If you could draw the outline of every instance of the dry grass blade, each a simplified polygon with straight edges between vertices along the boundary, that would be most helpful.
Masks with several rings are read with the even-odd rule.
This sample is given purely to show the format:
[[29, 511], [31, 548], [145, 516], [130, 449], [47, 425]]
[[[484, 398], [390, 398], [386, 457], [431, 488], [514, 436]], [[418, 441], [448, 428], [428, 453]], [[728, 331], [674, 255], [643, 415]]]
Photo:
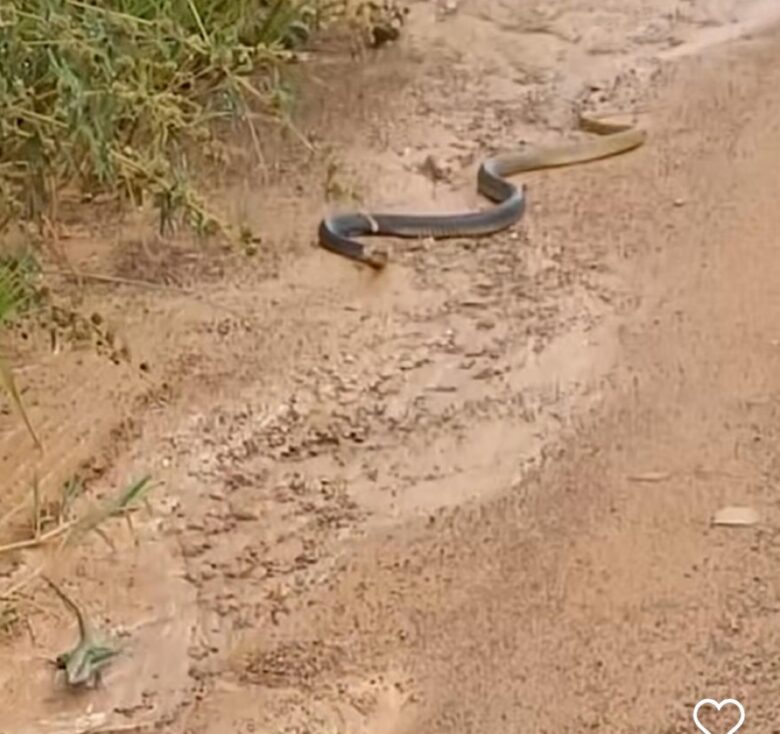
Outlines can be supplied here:
[[22, 399], [18, 389], [11, 369], [6, 360], [0, 355], [0, 386], [9, 396], [20, 415], [32, 439], [39, 450], [43, 452], [43, 445], [29, 418]]
[[[107, 520], [115, 517], [126, 516], [144, 502], [153, 486], [150, 476], [145, 477], [130, 484], [117, 495], [109, 498], [92, 511], [80, 518], [60, 521], [56, 526], [45, 532], [35, 532], [31, 537], [0, 546], [0, 554], [42, 546], [56, 539], [63, 545], [91, 531], [98, 532], [113, 548], [113, 544], [103, 532], [100, 526]], [[35, 517], [35, 528], [39, 527], [38, 517]]]
[[38, 537], [33, 537], [17, 541], [0, 546], [0, 554], [43, 546], [47, 543], [55, 539], [64, 535], [73, 528], [74, 522], [66, 522], [45, 533], [40, 534]]
[[[102, 532], [100, 526], [107, 520], [111, 518], [124, 515], [136, 509], [138, 505], [145, 501], [148, 494], [152, 487], [151, 477], [147, 476], [129, 485], [116, 496], [110, 498], [92, 512], [75, 522], [64, 542], [67, 542], [74, 537], [90, 531]], [[103, 536], [109, 542], [108, 536]]]

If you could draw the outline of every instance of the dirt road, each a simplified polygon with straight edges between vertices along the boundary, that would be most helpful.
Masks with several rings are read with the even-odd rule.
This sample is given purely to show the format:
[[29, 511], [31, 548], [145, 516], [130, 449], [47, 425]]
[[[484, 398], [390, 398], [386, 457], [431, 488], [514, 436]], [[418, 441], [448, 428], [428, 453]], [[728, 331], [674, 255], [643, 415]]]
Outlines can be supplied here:
[[[166, 293], [112, 295], [145, 374], [64, 356], [39, 365], [38, 387], [79, 374], [83, 387], [32, 408], [53, 448], [43, 473], [9, 427], [0, 456], [10, 485], [22, 488], [34, 469], [54, 486], [78, 466], [98, 493], [146, 470], [164, 482], [152, 517], [136, 524], [136, 537], [118, 530], [113, 553], [97, 537], [54, 559], [37, 550], [2, 562], [10, 581], [41, 560], [53, 562], [99, 621], [132, 627], [130, 648], [98, 691], [74, 698], [52, 688], [50, 673], [35, 657], [66, 646], [71, 634], [42, 590], [28, 629], [3, 642], [10, 664], [0, 671], [0, 733], [111, 731], [130, 726], [176, 732], [372, 732], [643, 732], [661, 734], [692, 732], [692, 708], [700, 698], [738, 698], [746, 708], [745, 732], [774, 732], [780, 720], [779, 591], [780, 466], [775, 458], [780, 387], [780, 264], [776, 234], [780, 229], [780, 39], [762, 2], [740, 8], [743, 24], [730, 22], [735, 3], [548, 2], [529, 6], [495, 2], [414, 6], [404, 47], [355, 70], [342, 61], [320, 66], [321, 83], [337, 95], [321, 108], [314, 88], [299, 116], [312, 140], [327, 140], [338, 150], [300, 174], [281, 156], [282, 180], [267, 199], [237, 205], [271, 229], [260, 264], [221, 262], [220, 273], [197, 269], [193, 277], [211, 302]], [[473, 207], [474, 168], [485, 152], [529, 139], [551, 142], [570, 135], [573, 99], [599, 109], [642, 109], [648, 144], [625, 158], [528, 176], [530, 208], [521, 227], [489, 240], [397, 246], [390, 269], [378, 277], [306, 245], [322, 207], [322, 190], [359, 191], [364, 201], [415, 210]], [[713, 513], [730, 504], [757, 510], [757, 526], [711, 527]], [[97, 252], [86, 233], [73, 244], [84, 263], [119, 269], [117, 254]]]

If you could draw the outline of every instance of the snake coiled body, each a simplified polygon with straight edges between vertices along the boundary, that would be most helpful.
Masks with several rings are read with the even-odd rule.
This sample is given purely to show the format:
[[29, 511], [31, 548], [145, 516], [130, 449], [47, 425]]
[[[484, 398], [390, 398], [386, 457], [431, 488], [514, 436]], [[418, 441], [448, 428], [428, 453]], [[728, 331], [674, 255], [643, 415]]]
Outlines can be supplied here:
[[383, 253], [368, 253], [363, 244], [353, 238], [368, 236], [391, 236], [403, 238], [424, 238], [444, 239], [461, 236], [472, 237], [489, 235], [505, 229], [519, 221], [525, 211], [526, 197], [525, 185], [516, 186], [505, 178], [521, 172], [572, 165], [608, 157], [632, 150], [643, 144], [646, 138], [646, 132], [631, 125], [606, 121], [602, 118], [579, 116], [579, 128], [599, 135], [591, 140], [536, 150], [509, 152], [484, 160], [478, 171], [477, 181], [479, 193], [497, 205], [489, 210], [450, 214], [422, 214], [418, 215], [345, 213], [327, 217], [321, 221], [319, 229], [319, 243], [327, 250], [380, 270], [387, 264], [387, 256]]

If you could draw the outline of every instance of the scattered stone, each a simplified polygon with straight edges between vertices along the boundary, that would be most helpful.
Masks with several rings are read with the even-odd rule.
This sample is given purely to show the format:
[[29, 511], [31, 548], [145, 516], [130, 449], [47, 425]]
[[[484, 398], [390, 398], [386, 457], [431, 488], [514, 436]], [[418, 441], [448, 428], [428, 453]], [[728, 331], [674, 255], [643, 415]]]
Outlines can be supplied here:
[[668, 472], [651, 471], [644, 473], [629, 475], [628, 479], [631, 481], [640, 482], [647, 482], [647, 483], [664, 481], [670, 478], [671, 474]]
[[434, 156], [429, 154], [420, 165], [418, 171], [434, 182], [446, 181], [449, 177], [449, 168], [443, 164]]
[[253, 522], [259, 520], [259, 516], [255, 513], [247, 510], [241, 509], [234, 509], [230, 512], [233, 519], [239, 522]]
[[756, 525], [759, 521], [759, 516], [756, 510], [750, 507], [732, 506], [728, 506], [722, 508], [715, 513], [712, 520], [712, 525], [717, 526], [726, 526], [735, 527]]

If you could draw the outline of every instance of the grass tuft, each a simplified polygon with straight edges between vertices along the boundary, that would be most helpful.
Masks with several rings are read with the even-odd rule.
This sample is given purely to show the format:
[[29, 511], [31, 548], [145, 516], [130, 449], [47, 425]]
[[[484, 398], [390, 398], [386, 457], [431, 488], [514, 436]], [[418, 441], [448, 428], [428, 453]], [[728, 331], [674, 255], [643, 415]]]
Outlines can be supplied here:
[[187, 149], [208, 143], [213, 121], [243, 116], [250, 98], [273, 108], [277, 97], [274, 71], [322, 18], [312, 0], [11, 0], [0, 5], [0, 178], [0, 230], [17, 217], [40, 220], [56, 211], [57, 192], [73, 184], [83, 193], [109, 193], [139, 206], [151, 198], [159, 211], [163, 229], [179, 216], [201, 233], [215, 232], [221, 224], [188, 185]]
[[[7, 322], [28, 310], [36, 302], [37, 292], [32, 283], [32, 277], [37, 267], [35, 260], [29, 254], [25, 256], [0, 258], [0, 333]], [[42, 444], [29, 418], [9, 363], [0, 346], [0, 390], [6, 394], [20, 415], [31, 437], [39, 450], [43, 449]]]
[[[70, 506], [75, 498], [83, 493], [83, 485], [76, 479], [72, 480], [64, 485], [55, 512], [45, 511], [37, 481], [33, 482], [32, 491], [33, 502], [31, 523], [32, 531], [28, 537], [0, 546], [0, 555], [25, 549], [36, 548], [58, 540], [60, 547], [82, 537], [90, 532], [96, 532], [114, 549], [113, 543], [102, 527], [110, 519], [125, 517], [132, 532], [131, 514], [139, 509], [140, 504], [147, 504], [148, 494], [154, 486], [151, 482], [151, 477], [146, 476], [140, 480], [132, 482], [114, 495], [110, 496], [82, 514], [71, 516]], [[17, 511], [12, 511], [4, 520]]]

